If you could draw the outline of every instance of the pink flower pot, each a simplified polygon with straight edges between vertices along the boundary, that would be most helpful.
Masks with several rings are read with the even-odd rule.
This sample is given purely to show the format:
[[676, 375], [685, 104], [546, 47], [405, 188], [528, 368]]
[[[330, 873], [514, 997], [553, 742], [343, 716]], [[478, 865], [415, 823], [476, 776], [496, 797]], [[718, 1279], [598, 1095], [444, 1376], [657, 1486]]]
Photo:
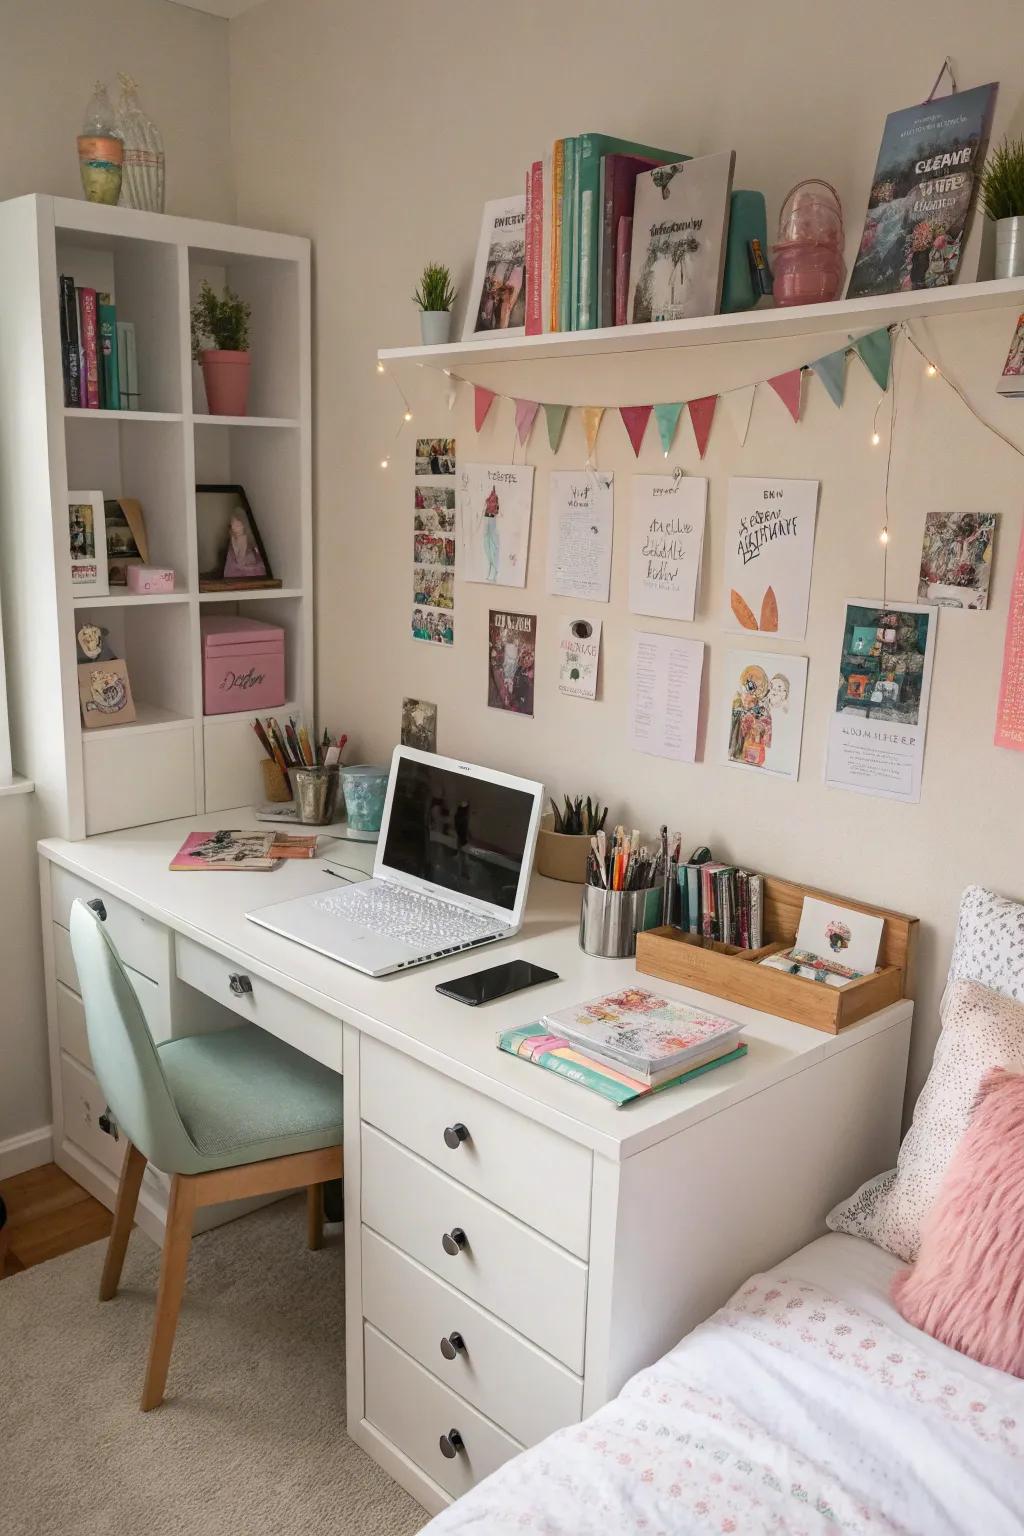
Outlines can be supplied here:
[[208, 349], [201, 351], [200, 358], [209, 413], [213, 415], [243, 416], [247, 414], [251, 356], [250, 352]]

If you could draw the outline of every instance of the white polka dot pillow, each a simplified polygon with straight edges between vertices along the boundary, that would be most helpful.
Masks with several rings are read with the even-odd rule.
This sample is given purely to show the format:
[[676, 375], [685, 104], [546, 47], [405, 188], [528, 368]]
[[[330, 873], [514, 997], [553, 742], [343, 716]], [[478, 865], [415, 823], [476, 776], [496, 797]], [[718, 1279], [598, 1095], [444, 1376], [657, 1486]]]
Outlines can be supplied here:
[[916, 1105], [913, 1122], [901, 1146], [896, 1169], [867, 1182], [852, 1197], [836, 1206], [827, 1217], [828, 1228], [866, 1238], [910, 1263], [917, 1259], [922, 1221], [932, 1204], [954, 1152], [967, 1127], [981, 1078], [993, 1067], [1024, 1069], [1024, 1005], [967, 979], [954, 981], [948, 988], [940, 1033], [930, 1072]]

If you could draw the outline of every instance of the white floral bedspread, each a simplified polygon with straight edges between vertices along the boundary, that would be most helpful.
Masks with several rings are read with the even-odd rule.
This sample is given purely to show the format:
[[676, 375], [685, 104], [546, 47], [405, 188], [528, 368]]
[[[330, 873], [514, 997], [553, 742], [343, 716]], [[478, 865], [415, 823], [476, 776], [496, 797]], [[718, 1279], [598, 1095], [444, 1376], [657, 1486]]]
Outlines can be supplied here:
[[957, 1369], [958, 1356], [926, 1339], [927, 1350], [878, 1319], [812, 1285], [778, 1270], [752, 1279], [717, 1314], [583, 1424], [564, 1429], [505, 1466], [427, 1526], [430, 1536], [676, 1536], [710, 1532], [804, 1536], [846, 1531], [872, 1536], [1020, 1536], [1024, 1528], [1024, 1382], [990, 1371]]

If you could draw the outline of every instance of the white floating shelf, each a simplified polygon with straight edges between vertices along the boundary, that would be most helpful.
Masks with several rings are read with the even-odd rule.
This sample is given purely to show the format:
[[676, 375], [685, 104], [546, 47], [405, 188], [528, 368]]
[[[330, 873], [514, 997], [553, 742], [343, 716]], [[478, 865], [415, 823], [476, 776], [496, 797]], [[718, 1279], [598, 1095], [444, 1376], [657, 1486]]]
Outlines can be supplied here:
[[377, 358], [384, 363], [414, 362], [439, 368], [462, 369], [466, 364], [509, 362], [608, 355], [688, 347], [828, 334], [841, 338], [912, 319], [931, 319], [998, 308], [1024, 308], [1024, 278], [1018, 277], [814, 305], [756, 309], [742, 313], [713, 315], [687, 320], [525, 336], [504, 336], [440, 345], [379, 349]]
[[299, 424], [295, 418], [194, 414], [193, 419], [195, 426], [217, 426], [271, 428], [293, 428]]
[[185, 591], [141, 594], [126, 590], [104, 596], [75, 595], [74, 600], [74, 608], [105, 608], [159, 605], [188, 603], [189, 593]]
[[294, 599], [303, 597], [303, 589], [293, 587], [274, 588], [215, 592], [200, 592], [199, 603], [247, 601], [255, 601], [273, 599]]
[[64, 407], [65, 418], [77, 420], [120, 421], [143, 423], [179, 423], [184, 420], [181, 412], [157, 412], [137, 410], [104, 409]]

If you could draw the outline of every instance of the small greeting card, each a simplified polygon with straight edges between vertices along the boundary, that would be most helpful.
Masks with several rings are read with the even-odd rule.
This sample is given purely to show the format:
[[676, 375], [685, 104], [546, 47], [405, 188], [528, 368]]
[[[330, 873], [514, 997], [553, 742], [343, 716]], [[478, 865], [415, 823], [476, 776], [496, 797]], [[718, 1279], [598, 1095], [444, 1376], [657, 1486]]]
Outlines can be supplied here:
[[840, 962], [843, 967], [863, 974], [872, 972], [876, 969], [884, 922], [883, 918], [839, 906], [827, 901], [808, 896], [804, 898], [795, 949], [817, 957]]
[[560, 652], [558, 686], [560, 692], [569, 696], [591, 700], [596, 698], [602, 626], [600, 620], [570, 617], [561, 620]]

